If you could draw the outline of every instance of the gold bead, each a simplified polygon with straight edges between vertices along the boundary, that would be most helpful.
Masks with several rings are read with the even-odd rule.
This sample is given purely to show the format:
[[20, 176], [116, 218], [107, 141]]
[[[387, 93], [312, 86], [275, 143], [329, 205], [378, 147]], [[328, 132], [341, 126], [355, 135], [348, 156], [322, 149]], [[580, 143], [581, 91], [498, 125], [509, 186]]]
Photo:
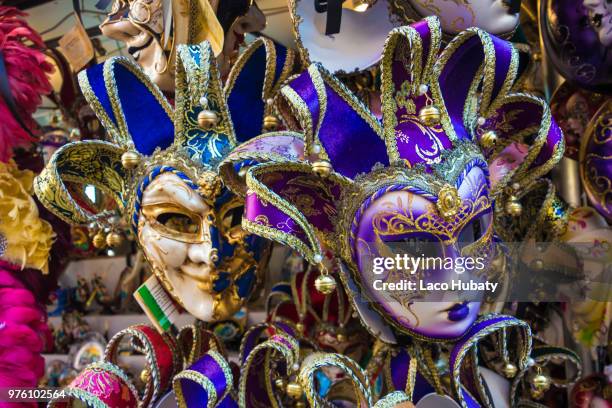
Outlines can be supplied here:
[[505, 377], [509, 379], [511, 379], [515, 377], [518, 371], [518, 369], [515, 364], [510, 363], [506, 363], [503, 368], [502, 371]]
[[106, 244], [106, 235], [101, 231], [99, 231], [99, 232], [95, 234], [92, 240], [93, 246], [98, 249], [104, 248]]
[[507, 213], [513, 217], [517, 217], [521, 215], [522, 213], [522, 206], [517, 197], [513, 195], [512, 195], [505, 208]]
[[531, 268], [537, 271], [541, 271], [544, 267], [544, 262], [540, 259], [534, 259], [531, 263]]
[[301, 398], [303, 393], [300, 384], [299, 384], [295, 382], [291, 382], [286, 385], [286, 392], [288, 396], [292, 398], [297, 399]]
[[275, 381], [275, 386], [280, 390], [284, 391], [287, 385], [286, 381], [282, 378], [277, 378]]
[[146, 384], [149, 380], [150, 378], [150, 374], [149, 370], [145, 369], [143, 369], [140, 373], [140, 379], [142, 382]]
[[277, 130], [280, 124], [280, 123], [279, 119], [272, 115], [268, 115], [264, 117], [263, 126], [264, 130], [269, 132]]
[[347, 336], [343, 333], [338, 333], [336, 336], [337, 341], [343, 343], [347, 341]]
[[487, 149], [491, 148], [497, 143], [497, 139], [498, 139], [497, 135], [493, 130], [489, 130], [482, 134], [480, 138], [480, 143], [483, 147]]
[[305, 408], [306, 406], [306, 404], [302, 401], [297, 401], [295, 404], [295, 408]]
[[330, 162], [325, 160], [319, 160], [317, 161], [312, 163], [311, 165], [314, 172], [319, 176], [325, 178], [329, 176], [333, 170]]
[[425, 126], [432, 127], [439, 124], [441, 116], [439, 109], [433, 105], [427, 105], [419, 110], [419, 119]]
[[335, 291], [336, 287], [336, 280], [331, 276], [327, 274], [321, 274], [316, 278], [315, 282], [315, 286], [316, 290], [325, 295], [331, 294]]
[[305, 329], [305, 327], [303, 323], [300, 322], [296, 324], [296, 330], [297, 330], [299, 334], [303, 334]]
[[118, 247], [123, 242], [123, 238], [119, 233], [113, 232], [106, 236], [106, 244], [110, 247]]
[[136, 167], [140, 161], [140, 157], [138, 153], [133, 151], [127, 151], [122, 154], [121, 158], [121, 162], [124, 168], [128, 169], [132, 169]]
[[218, 116], [216, 112], [209, 110], [205, 109], [200, 111], [197, 117], [198, 125], [205, 130], [211, 130], [217, 125], [218, 121]]

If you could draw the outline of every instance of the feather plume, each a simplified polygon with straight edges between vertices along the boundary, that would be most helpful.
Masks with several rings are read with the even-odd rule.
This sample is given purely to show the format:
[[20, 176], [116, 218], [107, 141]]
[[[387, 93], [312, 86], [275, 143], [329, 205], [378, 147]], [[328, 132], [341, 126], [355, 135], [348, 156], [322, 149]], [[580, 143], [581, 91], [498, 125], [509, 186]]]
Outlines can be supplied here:
[[[33, 133], [38, 129], [32, 116], [42, 101], [42, 95], [47, 94], [52, 90], [47, 74], [53, 71], [52, 65], [45, 60], [45, 54], [40, 51], [45, 46], [39, 34], [28, 25], [24, 18], [26, 14], [15, 8], [0, 6], [0, 50], [3, 55], [11, 91], [22, 121]], [[0, 161], [7, 162], [10, 158], [14, 147], [32, 141], [32, 137], [21, 127], [9, 109], [4, 100], [0, 99]]]

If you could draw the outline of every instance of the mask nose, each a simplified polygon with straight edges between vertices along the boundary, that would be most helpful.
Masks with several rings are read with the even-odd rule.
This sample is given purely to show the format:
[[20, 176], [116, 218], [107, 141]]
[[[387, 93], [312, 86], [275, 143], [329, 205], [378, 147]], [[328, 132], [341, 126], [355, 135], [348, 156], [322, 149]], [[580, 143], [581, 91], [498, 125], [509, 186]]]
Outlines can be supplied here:
[[192, 244], [190, 245], [188, 251], [188, 257], [190, 261], [197, 264], [201, 263], [212, 264], [216, 256], [216, 251], [209, 242], [202, 242], [204, 243]]

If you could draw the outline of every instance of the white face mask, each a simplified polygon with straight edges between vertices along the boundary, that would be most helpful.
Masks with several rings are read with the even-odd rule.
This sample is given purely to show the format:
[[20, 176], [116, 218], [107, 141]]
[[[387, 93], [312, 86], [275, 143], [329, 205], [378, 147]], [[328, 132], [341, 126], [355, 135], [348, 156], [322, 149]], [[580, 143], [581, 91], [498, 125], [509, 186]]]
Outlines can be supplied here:
[[442, 29], [446, 33], [457, 33], [471, 27], [479, 27], [490, 33], [495, 35], [506, 34], [512, 32], [518, 23], [519, 13], [511, 14], [508, 7], [503, 0], [408, 0], [420, 15], [425, 16], [435, 15], [439, 17]]
[[167, 173], [155, 178], [143, 192], [142, 209], [138, 231], [139, 241], [147, 258], [159, 276], [161, 275], [167, 289], [171, 289], [173, 297], [179, 301], [186, 310], [200, 320], [211, 321], [217, 318], [214, 305], [215, 295], [212, 291], [212, 281], [218, 252], [213, 246], [210, 234], [210, 226], [213, 222], [211, 208], [197, 192], [193, 190], [175, 174]]

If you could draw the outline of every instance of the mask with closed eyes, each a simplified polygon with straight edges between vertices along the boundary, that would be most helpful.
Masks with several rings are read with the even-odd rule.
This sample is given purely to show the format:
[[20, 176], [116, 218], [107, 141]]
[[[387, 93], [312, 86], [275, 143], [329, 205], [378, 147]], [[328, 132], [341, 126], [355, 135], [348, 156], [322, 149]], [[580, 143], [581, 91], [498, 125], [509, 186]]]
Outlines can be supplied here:
[[[83, 224], [95, 223], [100, 228], [119, 232], [122, 225], [128, 225], [157, 277], [169, 294], [192, 315], [204, 321], [214, 321], [229, 318], [249, 299], [259, 281], [261, 268], [266, 263], [267, 245], [262, 240], [245, 232], [240, 225], [243, 202], [224, 187], [217, 173], [217, 165], [238, 142], [248, 140], [262, 132], [264, 117], [270, 114], [267, 101], [291, 71], [294, 54], [262, 38], [254, 42], [239, 59], [223, 90], [212, 48], [207, 42], [197, 45], [178, 47], [175, 109], [138, 66], [124, 57], [113, 58], [80, 74], [79, 79], [84, 94], [106, 128], [112, 142], [88, 141], [68, 144], [57, 151], [46, 168], [36, 180], [36, 191], [43, 204], [67, 221]], [[92, 184], [115, 199], [117, 210], [94, 213], [91, 209], [81, 205], [80, 197], [72, 197], [67, 183]], [[121, 222], [114, 222], [117, 212], [124, 216]], [[247, 114], [242, 110], [245, 102], [251, 107]]]
[[[536, 97], [511, 92], [519, 67], [519, 53], [511, 44], [476, 28], [460, 33], [445, 49], [441, 49], [442, 32], [437, 18], [430, 17], [420, 22], [393, 30], [386, 41], [381, 64], [383, 116], [382, 124], [334, 77], [319, 65], [313, 65], [281, 90], [285, 103], [278, 105], [288, 124], [303, 131], [301, 138], [291, 134], [268, 136], [242, 145], [223, 162], [221, 172], [233, 187], [232, 167], [247, 157], [253, 165], [246, 176], [244, 229], [300, 250], [312, 264], [321, 263], [321, 245], [333, 250], [341, 266], [340, 278], [363, 322], [375, 336], [392, 343], [397, 335], [408, 335], [429, 341], [451, 341], [460, 338], [473, 326], [479, 313], [482, 291], [465, 301], [444, 297], [434, 292], [377, 290], [378, 283], [393, 283], [417, 278], [426, 284], [442, 282], [462, 273], [459, 258], [482, 258], [482, 274], [471, 275], [471, 279], [484, 281], [496, 269], [487, 267], [498, 254], [494, 232], [497, 224], [511, 217], [517, 203], [516, 192], [550, 170], [563, 153], [563, 139], [545, 103]], [[414, 257], [440, 257], [454, 261], [450, 266], [433, 263], [421, 268], [416, 277], [405, 271], [392, 270], [379, 274], [372, 273], [372, 258], [393, 256], [396, 245]], [[489, 165], [505, 155], [514, 141], [530, 145], [530, 152], [498, 178], [490, 177]]]

